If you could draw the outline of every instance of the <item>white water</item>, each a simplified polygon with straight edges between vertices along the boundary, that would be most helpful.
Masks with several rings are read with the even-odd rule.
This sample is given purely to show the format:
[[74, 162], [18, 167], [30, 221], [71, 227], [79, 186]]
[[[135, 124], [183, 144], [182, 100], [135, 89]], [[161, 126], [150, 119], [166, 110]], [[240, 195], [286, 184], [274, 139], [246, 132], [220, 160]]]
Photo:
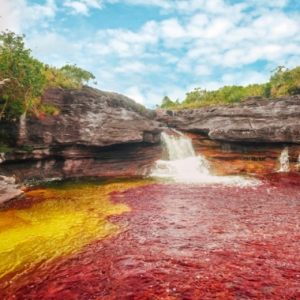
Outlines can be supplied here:
[[288, 148], [286, 147], [281, 153], [280, 158], [279, 156], [280, 166], [280, 170], [279, 168], [278, 172], [289, 172], [290, 168], [289, 163], [289, 159]]
[[177, 135], [169, 135], [164, 132], [161, 135], [162, 142], [168, 152], [169, 160], [160, 160], [156, 161], [156, 164], [152, 170], [150, 176], [162, 178], [167, 178], [175, 182], [196, 183], [208, 184], [213, 183], [218, 183], [230, 185], [247, 186], [257, 184], [257, 180], [246, 179], [240, 176], [216, 176], [210, 175], [208, 161], [203, 157], [199, 155], [196, 155], [192, 145], [192, 141], [181, 133], [175, 130], [173, 130]]

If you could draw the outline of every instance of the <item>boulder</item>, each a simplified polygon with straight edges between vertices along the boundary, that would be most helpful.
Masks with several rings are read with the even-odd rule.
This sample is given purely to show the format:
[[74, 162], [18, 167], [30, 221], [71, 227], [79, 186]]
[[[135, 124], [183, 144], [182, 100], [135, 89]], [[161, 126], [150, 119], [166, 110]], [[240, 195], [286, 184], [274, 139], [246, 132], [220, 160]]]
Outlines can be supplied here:
[[13, 177], [0, 176], [0, 204], [4, 203], [5, 202], [18, 197], [22, 195], [24, 192], [21, 190], [19, 185], [15, 183], [15, 178]]

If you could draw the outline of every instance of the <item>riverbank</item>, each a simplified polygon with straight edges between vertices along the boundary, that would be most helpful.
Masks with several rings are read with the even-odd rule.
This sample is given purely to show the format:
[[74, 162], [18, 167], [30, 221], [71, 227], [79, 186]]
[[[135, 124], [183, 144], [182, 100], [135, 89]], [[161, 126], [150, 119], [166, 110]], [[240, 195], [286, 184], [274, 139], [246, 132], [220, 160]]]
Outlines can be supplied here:
[[16, 181], [14, 177], [10, 177], [2, 176], [0, 174], [0, 205], [5, 202], [12, 200], [23, 195], [25, 193], [24, 192], [21, 185], [16, 183]]

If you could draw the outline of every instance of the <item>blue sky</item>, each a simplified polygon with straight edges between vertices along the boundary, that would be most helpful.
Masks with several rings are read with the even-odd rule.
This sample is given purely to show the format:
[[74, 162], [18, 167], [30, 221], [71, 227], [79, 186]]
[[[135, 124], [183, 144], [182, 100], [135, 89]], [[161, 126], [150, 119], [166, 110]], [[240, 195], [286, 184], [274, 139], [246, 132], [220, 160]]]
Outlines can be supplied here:
[[197, 87], [213, 90], [225, 85], [243, 85], [266, 82], [270, 76], [270, 71], [281, 65], [291, 68], [300, 65], [300, 5], [298, 0], [180, 0], [0, 0], [0, 30], [9, 29], [18, 33], [26, 33], [26, 46], [33, 49], [33, 56], [46, 63], [59, 67], [69, 62], [90, 71], [96, 76], [99, 89], [121, 93], [148, 107], [152, 108], [161, 103], [162, 98], [167, 95], [173, 100], [184, 100], [185, 94]]

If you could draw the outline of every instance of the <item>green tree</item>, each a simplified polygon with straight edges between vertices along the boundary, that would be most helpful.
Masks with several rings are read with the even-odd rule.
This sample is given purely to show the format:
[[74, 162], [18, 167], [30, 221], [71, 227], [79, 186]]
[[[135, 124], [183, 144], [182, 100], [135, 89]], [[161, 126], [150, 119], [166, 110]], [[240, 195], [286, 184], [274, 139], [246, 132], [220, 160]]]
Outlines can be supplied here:
[[[25, 35], [19, 36], [9, 30], [0, 32], [0, 120], [3, 118], [9, 120], [17, 118], [27, 111], [35, 111], [35, 107], [42, 93], [46, 81], [41, 72], [42, 64], [31, 56], [31, 49], [25, 49], [23, 40]], [[7, 145], [13, 141], [7, 140], [6, 137], [5, 130], [2, 130], [0, 134], [0, 144], [1, 152], [9, 152], [10, 150]]]
[[45, 77], [41, 72], [43, 64], [31, 56], [31, 49], [26, 49], [23, 40], [26, 35], [18, 35], [8, 30], [0, 32], [0, 80], [8, 79], [6, 83], [1, 86], [0, 93], [0, 118], [11, 119], [17, 118], [26, 111], [34, 109], [35, 99], [41, 95], [46, 82]]
[[160, 107], [166, 109], [170, 108], [176, 104], [167, 96], [166, 96], [162, 99], [162, 103]]
[[[86, 83], [87, 84], [91, 79], [95, 79], [95, 76], [91, 73], [79, 67], [78, 68], [76, 64], [72, 65], [68, 64], [59, 69], [68, 79], [77, 83], [82, 84]], [[95, 82], [94, 82], [95, 84], [97, 83]]]

